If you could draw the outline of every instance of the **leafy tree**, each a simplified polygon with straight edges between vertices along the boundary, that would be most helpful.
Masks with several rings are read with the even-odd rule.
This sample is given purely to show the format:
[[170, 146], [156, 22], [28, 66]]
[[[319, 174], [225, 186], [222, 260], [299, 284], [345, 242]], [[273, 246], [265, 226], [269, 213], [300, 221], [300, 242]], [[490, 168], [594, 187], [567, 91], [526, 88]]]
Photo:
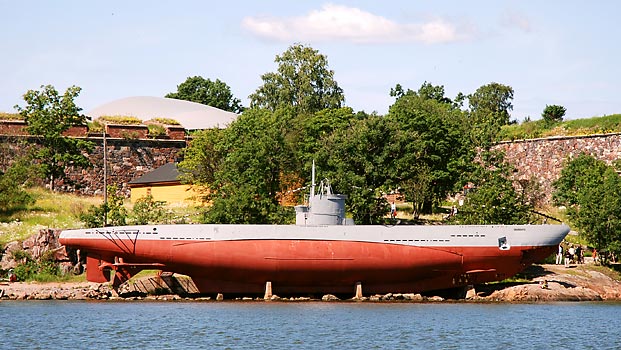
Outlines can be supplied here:
[[289, 47], [282, 55], [276, 57], [275, 61], [278, 65], [277, 72], [271, 72], [262, 75], [263, 85], [258, 88], [255, 93], [250, 95], [251, 107], [261, 107], [274, 111], [280, 107], [293, 106], [301, 113], [312, 113], [329, 108], [340, 108], [344, 100], [343, 92], [334, 79], [334, 72], [328, 69], [327, 56], [321, 55], [318, 51], [300, 44]]
[[225, 130], [216, 128], [203, 130], [196, 133], [188, 146], [184, 151], [184, 160], [179, 163], [179, 168], [185, 170], [180, 172], [182, 181], [196, 185], [198, 185], [196, 189], [207, 188], [215, 181], [215, 175], [223, 161], [225, 155], [218, 145], [222, 140]]
[[410, 90], [401, 94], [390, 108], [387, 118], [392, 119], [397, 123], [396, 128], [403, 132], [407, 131], [409, 136], [404, 139], [393, 139], [394, 169], [389, 164], [388, 169], [396, 175], [391, 184], [395, 188], [402, 187], [406, 200], [415, 202], [414, 217], [421, 213], [423, 206], [431, 207], [432, 202], [440, 202], [452, 190], [464, 169], [470, 165], [474, 155], [469, 139], [464, 136], [468, 132], [465, 113], [455, 106], [450, 99], [444, 96], [443, 87], [434, 87], [425, 82], [417, 92]]
[[590, 191], [585, 191], [581, 197], [579, 207], [572, 207], [570, 216], [572, 221], [581, 232], [581, 235], [585, 238], [600, 251], [600, 255], [606, 260], [610, 259], [613, 255], [618, 256], [621, 252], [621, 214], [618, 212], [621, 207], [621, 179], [617, 173], [612, 167], [608, 167], [604, 173], [601, 180], [601, 184], [590, 189]]
[[471, 136], [476, 146], [486, 147], [496, 140], [500, 131], [501, 126], [509, 124], [510, 120], [510, 112], [513, 108], [512, 102], [514, 92], [512, 87], [493, 82], [480, 87], [472, 94], [468, 96], [470, 111]]
[[563, 121], [563, 117], [565, 116], [566, 112], [566, 108], [562, 106], [558, 105], [546, 105], [546, 106], [542, 114], [543, 120], [548, 123], [554, 123]]
[[287, 161], [292, 158], [284, 141], [284, 125], [290, 116], [283, 115], [279, 112], [274, 113], [267, 110], [250, 109], [223, 131], [222, 138], [215, 144], [215, 151], [226, 156], [213, 174], [213, 181], [210, 185], [211, 197], [213, 204], [204, 215], [204, 221], [210, 223], [281, 223], [291, 219], [279, 204], [278, 196], [283, 190], [282, 179], [287, 173]]
[[476, 185], [475, 189], [467, 194], [467, 199], [457, 215], [452, 218], [453, 223], [464, 224], [527, 224], [531, 218], [532, 206], [524, 192], [517, 192], [510, 178], [512, 168], [505, 163], [502, 154], [491, 152], [485, 152], [481, 155], [483, 163], [477, 166], [475, 171], [471, 174], [470, 181]]
[[50, 182], [50, 187], [54, 191], [54, 182], [58, 179], [65, 179], [65, 166], [88, 167], [92, 165], [86, 153], [92, 149], [92, 143], [81, 139], [66, 137], [62, 134], [72, 126], [86, 125], [86, 115], [80, 114], [81, 108], [77, 107], [74, 100], [79, 94], [81, 89], [75, 86], [69, 87], [62, 97], [52, 85], [41, 86], [42, 91], [30, 90], [23, 96], [27, 106], [14, 106], [25, 119], [27, 125], [26, 130], [32, 135], [36, 136], [40, 141], [41, 146], [37, 148], [33, 155], [34, 159], [40, 163], [44, 175]]
[[568, 160], [564, 166], [558, 179], [553, 184], [555, 190], [552, 197], [555, 203], [569, 207], [573, 207], [580, 204], [583, 197], [594, 188], [601, 186], [603, 183], [603, 175], [608, 167], [606, 163], [586, 154], [582, 154], [572, 160]]
[[584, 154], [566, 163], [559, 178], [554, 184], [555, 190], [552, 197], [556, 203], [567, 207], [567, 214], [571, 223], [577, 227], [590, 244], [594, 246], [600, 251], [600, 255], [604, 260], [609, 259], [612, 255], [621, 253], [621, 214], [619, 210], [621, 206], [621, 179], [613, 167], [607, 165], [602, 161]]
[[[363, 114], [355, 114], [351, 108], [345, 107], [336, 109], [325, 109], [309, 115], [305, 114], [296, 115], [291, 122], [286, 124], [287, 130], [287, 136], [285, 140], [292, 152], [293, 156], [291, 171], [297, 171], [301, 179], [309, 180], [307, 175], [311, 173], [311, 165], [313, 160], [316, 160], [316, 154], [322, 146], [321, 141], [329, 136], [336, 130], [349, 128], [351, 124], [358, 120], [368, 117]], [[310, 181], [303, 181], [307, 183]]]
[[391, 153], [391, 146], [395, 146], [397, 142], [391, 142], [393, 138], [408, 138], [402, 131], [398, 130], [396, 123], [379, 116], [371, 116], [365, 119], [354, 122], [350, 128], [336, 130], [328, 137], [322, 141], [324, 145], [318, 153], [318, 166], [335, 187], [335, 191], [348, 195], [348, 210], [352, 215], [355, 222], [359, 224], [370, 224], [382, 222], [382, 218], [388, 211], [388, 204], [381, 195], [389, 180], [389, 176], [395, 174], [387, 168], [396, 155]]
[[165, 97], [170, 98], [185, 100], [211, 106], [227, 111], [237, 113], [241, 113], [244, 109], [241, 105], [241, 100], [234, 97], [229, 86], [225, 83], [217, 79], [213, 81], [204, 78], [200, 76], [189, 77], [177, 87], [177, 92], [168, 93]]

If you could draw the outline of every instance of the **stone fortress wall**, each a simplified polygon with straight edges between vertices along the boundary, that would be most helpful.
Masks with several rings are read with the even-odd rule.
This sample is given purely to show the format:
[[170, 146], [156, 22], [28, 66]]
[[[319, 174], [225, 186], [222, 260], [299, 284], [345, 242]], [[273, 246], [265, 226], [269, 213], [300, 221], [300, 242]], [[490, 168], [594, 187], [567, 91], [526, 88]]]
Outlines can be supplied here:
[[[105, 133], [107, 169], [107, 185], [116, 185], [125, 195], [129, 196], [128, 182], [151, 171], [164, 164], [180, 160], [181, 152], [186, 148], [188, 141], [183, 128], [178, 126], [166, 126], [167, 135], [150, 136], [146, 125], [106, 125]], [[103, 195], [104, 155], [104, 132], [92, 133], [88, 131], [87, 126], [70, 128], [64, 135], [71, 137], [82, 138], [93, 143], [95, 148], [88, 155], [93, 166], [91, 168], [81, 169], [70, 167], [65, 168], [69, 181], [64, 182], [60, 181], [55, 183], [55, 188], [65, 192], [71, 192], [82, 195]], [[38, 138], [27, 134], [24, 121], [0, 121], [0, 170], [6, 169], [16, 157], [25, 153], [27, 146], [38, 143]]]
[[[553, 182], [559, 177], [564, 161], [584, 153], [591, 155], [609, 164], [621, 158], [621, 133], [565, 137], [556, 137], [500, 142], [494, 148], [505, 152], [507, 160], [516, 167], [516, 179], [525, 179], [536, 178], [549, 201], [551, 195]], [[108, 184], [115, 184], [125, 193], [129, 195], [128, 182], [151, 171], [164, 164], [180, 160], [184, 149], [189, 141], [183, 129], [177, 126], [167, 129], [167, 135], [155, 137], [148, 136], [145, 126], [140, 127], [134, 126], [106, 125], [106, 134], [108, 174]], [[93, 167], [89, 169], [78, 169], [68, 168], [69, 178], [75, 183], [63, 183], [57, 184], [61, 190], [86, 195], [98, 195], [103, 193], [103, 133], [92, 134], [84, 127], [70, 130], [67, 134], [73, 137], [82, 137], [96, 144], [93, 151], [89, 154]], [[23, 130], [24, 125], [14, 121], [0, 121], [0, 167], [5, 168], [20, 150], [24, 141], [37, 142], [36, 138], [27, 135]]]
[[604, 161], [609, 165], [621, 158], [621, 133], [612, 133], [583, 136], [561, 137], [554, 137], [503, 142], [498, 144], [493, 148], [504, 151], [506, 160], [516, 167], [516, 179], [527, 179], [534, 178], [541, 184], [541, 188], [549, 202], [553, 188], [553, 182], [558, 179], [565, 161], [576, 157], [584, 153]]

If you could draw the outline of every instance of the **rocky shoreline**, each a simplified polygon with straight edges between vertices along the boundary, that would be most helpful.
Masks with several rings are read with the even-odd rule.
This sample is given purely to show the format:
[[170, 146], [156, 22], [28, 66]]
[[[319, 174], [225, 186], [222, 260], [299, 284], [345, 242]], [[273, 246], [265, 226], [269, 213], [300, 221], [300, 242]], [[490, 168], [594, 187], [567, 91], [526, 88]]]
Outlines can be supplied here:
[[[556, 265], [535, 265], [527, 269], [523, 274], [529, 282], [509, 283], [497, 283], [475, 286], [468, 291], [466, 299], [449, 301], [468, 302], [544, 302], [567, 301], [621, 301], [621, 282], [611, 277], [602, 269], [588, 263], [587, 265], [572, 265], [568, 267]], [[242, 301], [262, 301], [266, 299], [246, 297], [226, 299], [221, 295], [214, 297], [199, 296], [195, 294], [186, 295], [158, 286], [150, 292], [131, 288], [121, 289], [118, 294], [107, 284], [84, 282], [49, 283], [3, 282], [0, 286], [0, 300], [129, 300], [159, 300], [163, 301], [178, 300], [213, 301], [229, 300]], [[419, 294], [390, 294], [368, 296], [358, 299], [341, 299], [329, 294], [317, 299], [302, 297], [282, 298], [276, 295], [271, 296], [267, 301], [355, 301], [388, 302], [394, 301], [407, 302], [440, 302], [446, 300], [437, 296], [423, 296]]]

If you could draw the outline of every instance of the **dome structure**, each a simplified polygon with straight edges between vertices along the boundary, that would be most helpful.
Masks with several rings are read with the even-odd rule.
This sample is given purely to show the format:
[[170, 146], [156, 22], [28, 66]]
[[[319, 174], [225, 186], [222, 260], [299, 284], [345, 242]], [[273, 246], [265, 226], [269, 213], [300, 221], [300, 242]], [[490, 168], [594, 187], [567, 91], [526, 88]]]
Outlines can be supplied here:
[[216, 128], [225, 128], [239, 116], [235, 113], [226, 111], [210, 106], [188, 101], [168, 98], [144, 96], [136, 96], [115, 100], [90, 110], [85, 114], [93, 119], [103, 116], [132, 116], [145, 121], [157, 118], [162, 118], [173, 119], [177, 121], [187, 130], [196, 130]]

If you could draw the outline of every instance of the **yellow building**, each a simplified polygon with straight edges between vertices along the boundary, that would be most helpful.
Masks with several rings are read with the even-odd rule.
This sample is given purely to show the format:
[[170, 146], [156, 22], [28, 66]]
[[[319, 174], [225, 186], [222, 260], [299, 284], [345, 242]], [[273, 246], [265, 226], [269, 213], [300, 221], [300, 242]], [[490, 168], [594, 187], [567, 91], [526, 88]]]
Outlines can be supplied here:
[[151, 195], [155, 201], [164, 201], [168, 204], [176, 204], [199, 205], [202, 203], [196, 192], [191, 185], [183, 184], [179, 179], [180, 173], [175, 163], [168, 163], [144, 175], [133, 180], [128, 183], [131, 193], [130, 199], [132, 203], [141, 198]]

